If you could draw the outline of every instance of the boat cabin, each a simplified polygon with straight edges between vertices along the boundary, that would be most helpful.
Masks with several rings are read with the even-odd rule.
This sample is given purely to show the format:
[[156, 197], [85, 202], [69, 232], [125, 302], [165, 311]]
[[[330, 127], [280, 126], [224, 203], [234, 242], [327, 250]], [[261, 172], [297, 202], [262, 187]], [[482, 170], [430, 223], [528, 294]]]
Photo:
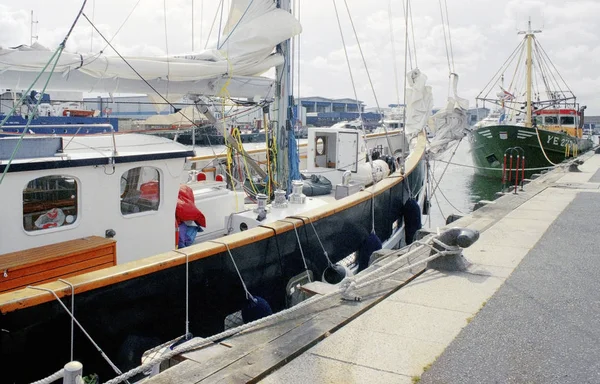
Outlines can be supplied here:
[[0, 260], [5, 254], [93, 236], [116, 239], [117, 264], [172, 250], [175, 242], [174, 218], [181, 177], [184, 172], [185, 159], [194, 153], [186, 147], [169, 140], [147, 135], [127, 134], [123, 135], [109, 135], [65, 137], [24, 137], [16, 156], [12, 155], [19, 138], [4, 138], [0, 140], [0, 172], [8, 171], [0, 185], [0, 196], [3, 202], [2, 225], [0, 232]]
[[547, 130], [556, 131], [564, 131], [569, 135], [581, 138], [582, 136], [582, 129], [579, 128], [580, 124], [581, 114], [574, 109], [545, 109], [543, 110], [535, 111], [535, 122], [537, 126]]
[[[367, 157], [375, 152], [380, 156], [392, 155], [401, 150], [402, 146], [402, 132], [389, 134], [389, 141], [385, 134], [373, 135], [369, 138], [369, 142], [367, 146], [361, 130], [333, 127], [327, 128], [309, 128], [308, 133], [307, 168], [306, 174], [316, 174], [325, 176], [334, 185], [341, 184], [344, 178], [344, 174], [349, 171], [351, 179], [355, 182], [368, 185], [388, 175], [381, 176], [390, 170], [381, 169], [382, 161], [378, 161], [372, 169]], [[390, 143], [396, 143], [398, 148], [389, 148]]]

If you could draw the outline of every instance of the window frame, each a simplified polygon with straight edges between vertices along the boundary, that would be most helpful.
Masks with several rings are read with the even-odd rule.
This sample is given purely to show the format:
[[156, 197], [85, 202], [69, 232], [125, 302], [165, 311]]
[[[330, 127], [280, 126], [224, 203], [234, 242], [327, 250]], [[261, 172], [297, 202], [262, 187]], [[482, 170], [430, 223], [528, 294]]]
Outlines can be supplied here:
[[[133, 167], [129, 168], [122, 172], [119, 178], [118, 188], [119, 204], [119, 212], [122, 217], [127, 219], [141, 217], [149, 215], [156, 214], [161, 210], [163, 204], [164, 194], [164, 189], [163, 185], [164, 181], [164, 176], [162, 173], [161, 169], [155, 166], [147, 165], [140, 165]], [[122, 207], [123, 199], [123, 195], [126, 191], [121, 192], [121, 181], [125, 175], [137, 168], [141, 169], [146, 168], [150, 168], [157, 172], [158, 178], [158, 204], [156, 205], [156, 209], [150, 209], [137, 212], [124, 213]]]
[[[29, 236], [35, 236], [64, 231], [76, 229], [80, 226], [81, 222], [80, 216], [82, 211], [81, 202], [81, 180], [75, 176], [67, 174], [51, 174], [49, 175], [39, 176], [29, 180], [25, 184], [25, 185], [21, 190], [21, 203], [20, 207], [21, 211], [21, 228], [24, 233]], [[23, 197], [23, 193], [29, 184], [34, 181], [42, 178], [46, 178], [48, 177], [60, 177], [64, 179], [70, 179], [74, 180], [76, 188], [76, 202], [75, 206], [76, 212], [75, 219], [72, 223], [56, 227], [44, 228], [30, 230], [26, 230], [23, 220], [25, 216], [25, 212], [24, 208], [25, 202]]]

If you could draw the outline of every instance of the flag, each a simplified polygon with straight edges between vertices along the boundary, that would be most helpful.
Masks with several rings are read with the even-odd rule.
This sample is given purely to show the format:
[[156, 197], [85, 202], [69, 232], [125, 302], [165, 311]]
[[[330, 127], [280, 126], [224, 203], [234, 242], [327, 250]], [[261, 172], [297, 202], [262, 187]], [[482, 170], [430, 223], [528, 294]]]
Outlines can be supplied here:
[[502, 93], [503, 91], [502, 98], [505, 100], [511, 100], [515, 99], [515, 96], [501, 87]]

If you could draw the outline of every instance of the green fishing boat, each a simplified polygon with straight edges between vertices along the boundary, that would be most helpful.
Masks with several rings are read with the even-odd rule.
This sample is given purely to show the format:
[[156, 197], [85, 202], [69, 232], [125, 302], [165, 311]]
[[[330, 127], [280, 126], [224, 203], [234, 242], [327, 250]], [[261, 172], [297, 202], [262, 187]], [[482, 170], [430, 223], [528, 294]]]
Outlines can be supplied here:
[[[551, 168], [590, 149], [593, 144], [590, 138], [583, 135], [584, 111], [586, 107], [579, 105], [573, 93], [560, 75], [556, 72], [556, 68], [534, 35], [542, 31], [532, 30], [530, 21], [528, 30], [521, 32], [525, 37], [493, 79], [479, 95], [476, 101], [495, 105], [490, 114], [476, 124], [470, 132], [471, 153], [477, 174], [502, 179], [505, 184], [519, 182], [535, 173]], [[507, 71], [513, 73], [512, 79], [508, 87], [504, 87], [504, 75]]]

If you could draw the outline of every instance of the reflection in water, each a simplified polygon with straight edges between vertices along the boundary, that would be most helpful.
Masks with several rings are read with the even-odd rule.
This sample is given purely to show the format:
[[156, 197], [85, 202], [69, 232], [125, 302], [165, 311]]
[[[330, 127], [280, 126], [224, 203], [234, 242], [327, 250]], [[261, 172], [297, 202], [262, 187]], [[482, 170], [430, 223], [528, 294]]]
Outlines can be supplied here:
[[[430, 217], [423, 217], [423, 227], [428, 228], [434, 228], [445, 225], [446, 219], [450, 214], [465, 215], [471, 213], [475, 203], [481, 200], [494, 200], [495, 193], [500, 191], [502, 182], [498, 179], [490, 178], [474, 174], [469, 142], [465, 138], [458, 147], [452, 158], [452, 149], [444, 155], [440, 160], [433, 163], [435, 179], [439, 181], [442, 177], [436, 196], [431, 201]], [[447, 161], [463, 165], [447, 164]]]
[[491, 178], [478, 175], [471, 175], [467, 180], [467, 186], [470, 196], [469, 196], [473, 204], [481, 200], [494, 200], [495, 194], [501, 190], [501, 180], [495, 178]]

